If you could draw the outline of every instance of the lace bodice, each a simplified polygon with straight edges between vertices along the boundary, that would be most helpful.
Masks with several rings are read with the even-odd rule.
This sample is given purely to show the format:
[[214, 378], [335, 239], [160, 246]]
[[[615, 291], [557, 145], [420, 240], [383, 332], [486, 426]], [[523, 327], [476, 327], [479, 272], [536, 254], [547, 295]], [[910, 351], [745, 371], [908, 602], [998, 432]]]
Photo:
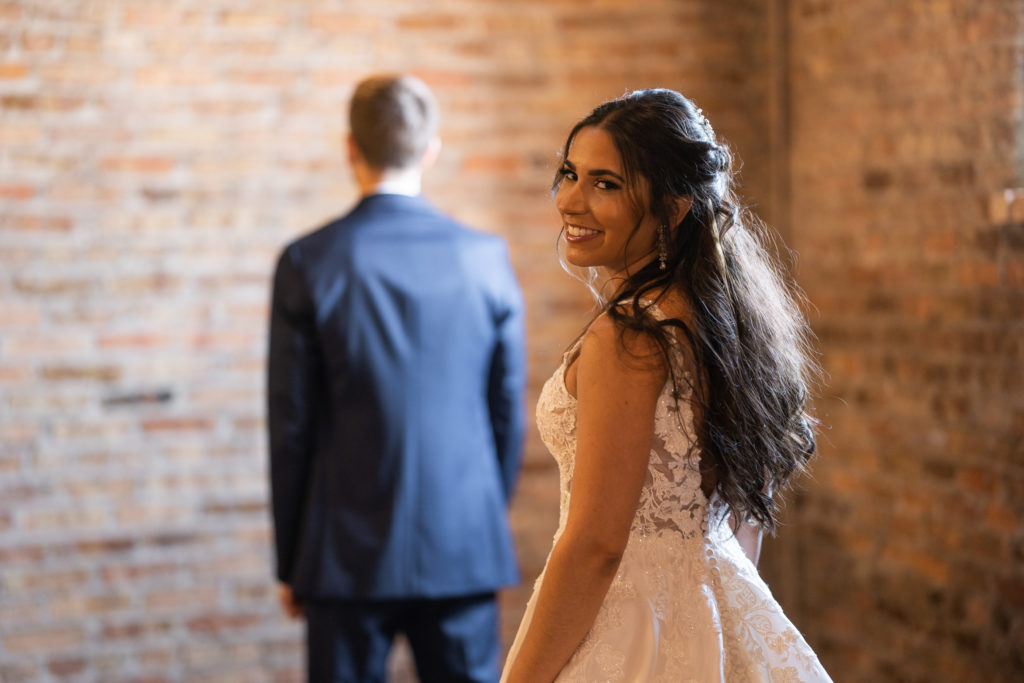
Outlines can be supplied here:
[[[654, 429], [647, 472], [638, 507], [629, 536], [640, 538], [661, 532], [670, 532], [680, 538], [694, 538], [702, 535], [708, 501], [701, 489], [700, 452], [696, 443], [689, 395], [677, 393], [670, 378], [661, 390], [657, 403]], [[575, 462], [576, 446], [576, 400], [565, 387], [565, 374], [574, 349], [564, 354], [562, 364], [543, 387], [537, 407], [536, 418], [541, 438], [558, 464], [560, 479], [560, 505], [559, 534], [565, 525]], [[676, 356], [674, 374], [681, 379], [685, 370]]]
[[[716, 494], [709, 500], [701, 490], [700, 453], [694, 430], [689, 391], [677, 393], [670, 375], [657, 400], [646, 476], [622, 560], [590, 630], [557, 678], [557, 683], [591, 683], [595, 681], [679, 683], [765, 683], [772, 681], [819, 683], [830, 680], [811, 649], [783, 613], [732, 533], [727, 507]], [[574, 348], [542, 389], [537, 408], [537, 423], [541, 437], [559, 466], [560, 514], [555, 543], [566, 526], [577, 447], [577, 400], [566, 390], [565, 375]], [[542, 571], [508, 659], [512, 662], [528, 630], [544, 575]], [[670, 355], [675, 378], [684, 378], [682, 349], [677, 346]], [[652, 303], [647, 310], [658, 319], [663, 317]]]

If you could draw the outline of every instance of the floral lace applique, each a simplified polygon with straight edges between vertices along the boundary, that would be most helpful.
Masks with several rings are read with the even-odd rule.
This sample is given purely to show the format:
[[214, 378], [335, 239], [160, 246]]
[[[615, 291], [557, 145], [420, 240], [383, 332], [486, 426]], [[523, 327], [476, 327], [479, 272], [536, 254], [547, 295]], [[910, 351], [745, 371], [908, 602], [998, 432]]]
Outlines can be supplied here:
[[[646, 477], [622, 560], [593, 625], [557, 679], [561, 683], [604, 681], [663, 681], [667, 683], [699, 681], [815, 683], [830, 680], [811, 649], [785, 615], [731, 533], [727, 506], [715, 495], [709, 501], [700, 488], [700, 458], [688, 393], [679, 396], [668, 381], [658, 399]], [[543, 387], [537, 409], [537, 422], [541, 437], [559, 466], [560, 512], [556, 542], [567, 520], [576, 450], [576, 401], [565, 388], [565, 372], [571, 352]], [[510, 656], [511, 660], [528, 625], [543, 577], [542, 573]], [[676, 377], [683, 377], [682, 351], [672, 355]], [[663, 317], [653, 303], [648, 310], [657, 318]]]

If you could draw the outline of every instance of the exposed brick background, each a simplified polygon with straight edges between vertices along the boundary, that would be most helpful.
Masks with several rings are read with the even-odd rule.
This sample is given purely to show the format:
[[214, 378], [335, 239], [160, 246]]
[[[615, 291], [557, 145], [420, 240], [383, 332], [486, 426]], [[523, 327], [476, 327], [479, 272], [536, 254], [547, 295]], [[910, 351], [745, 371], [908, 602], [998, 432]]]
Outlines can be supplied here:
[[[553, 0], [352, 3], [339, 0], [28, 0], [0, 3], [0, 681], [253, 681], [301, 679], [301, 629], [278, 614], [271, 580], [262, 377], [269, 277], [282, 243], [349, 208], [355, 198], [341, 148], [346, 100], [359, 77], [375, 70], [412, 70], [433, 85], [443, 109], [444, 150], [424, 192], [451, 214], [508, 238], [529, 306], [531, 401], [588, 314], [586, 291], [557, 268], [554, 250], [557, 222], [547, 190], [565, 132], [590, 107], [629, 88], [663, 85], [692, 95], [743, 159], [744, 193], [801, 253], [798, 275], [812, 300], [829, 382], [819, 409], [827, 426], [815, 474], [792, 499], [780, 537], [766, 546], [763, 572], [838, 681], [1011, 680], [1022, 666], [1024, 595], [1022, 340], [1024, 217], [1022, 158], [1021, 7], [1017, 0], [849, 3], [802, 0], [660, 0], [641, 3]], [[527, 584], [503, 596], [508, 639], [551, 542], [558, 478], [533, 429], [514, 517]], [[408, 679], [408, 663], [398, 656], [395, 680]]]
[[837, 679], [855, 681], [1011, 681], [1024, 675], [1024, 217], [1022, 134], [1022, 3], [1015, 1], [890, 2], [879, 0], [851, 3], [798, 0], [789, 3], [791, 144], [789, 148], [792, 245], [800, 252], [799, 278], [818, 311], [813, 317], [830, 379], [818, 410], [827, 425], [813, 479], [792, 509], [802, 592], [794, 609]]

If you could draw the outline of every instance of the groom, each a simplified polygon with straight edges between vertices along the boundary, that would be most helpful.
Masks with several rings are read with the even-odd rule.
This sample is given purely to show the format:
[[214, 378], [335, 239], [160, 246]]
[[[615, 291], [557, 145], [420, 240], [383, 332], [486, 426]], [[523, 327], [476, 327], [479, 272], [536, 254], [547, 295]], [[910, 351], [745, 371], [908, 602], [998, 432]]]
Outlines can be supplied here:
[[517, 565], [507, 520], [507, 508], [520, 463], [524, 416], [525, 362], [523, 300], [502, 239], [463, 227], [428, 204], [420, 195], [421, 173], [439, 154], [436, 101], [424, 83], [409, 76], [376, 76], [359, 83], [351, 100], [348, 157], [361, 194], [360, 202], [346, 215], [288, 245], [279, 258], [273, 286], [268, 373], [268, 409], [272, 502], [280, 599], [288, 614], [306, 618], [309, 681], [385, 681], [385, 663], [396, 632], [407, 635], [421, 681], [497, 681], [500, 651], [495, 590], [518, 581]]

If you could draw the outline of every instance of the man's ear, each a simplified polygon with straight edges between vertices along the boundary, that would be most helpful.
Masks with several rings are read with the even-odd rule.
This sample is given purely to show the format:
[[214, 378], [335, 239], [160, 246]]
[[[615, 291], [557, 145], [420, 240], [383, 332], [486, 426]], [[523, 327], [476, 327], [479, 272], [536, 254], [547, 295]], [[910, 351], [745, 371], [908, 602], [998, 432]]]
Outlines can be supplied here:
[[363, 156], [358, 147], [352, 135], [348, 134], [346, 137], [346, 141], [347, 157], [350, 165], [354, 167], [357, 163], [361, 163], [363, 160]]
[[442, 142], [440, 138], [436, 136], [429, 141], [420, 161], [420, 169], [425, 170], [433, 166], [436, 162], [442, 147]]

